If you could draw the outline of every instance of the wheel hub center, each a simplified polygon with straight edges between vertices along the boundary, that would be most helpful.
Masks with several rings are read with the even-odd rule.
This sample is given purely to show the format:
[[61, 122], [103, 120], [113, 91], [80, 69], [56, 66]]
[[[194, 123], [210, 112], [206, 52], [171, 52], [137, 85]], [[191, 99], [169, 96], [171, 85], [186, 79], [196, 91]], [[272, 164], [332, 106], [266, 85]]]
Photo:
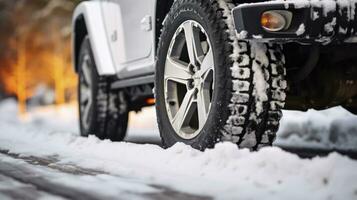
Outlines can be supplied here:
[[198, 72], [197, 72], [192, 76], [193, 82], [193, 84], [195, 88], [199, 89], [200, 85], [202, 81], [200, 76]]

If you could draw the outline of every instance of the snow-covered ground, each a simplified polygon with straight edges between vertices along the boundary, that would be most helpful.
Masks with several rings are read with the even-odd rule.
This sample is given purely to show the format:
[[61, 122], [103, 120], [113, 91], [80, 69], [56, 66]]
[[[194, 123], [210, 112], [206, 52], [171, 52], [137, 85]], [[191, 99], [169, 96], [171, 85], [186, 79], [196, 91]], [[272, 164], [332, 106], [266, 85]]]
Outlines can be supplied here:
[[[357, 151], [357, 117], [341, 107], [335, 107], [323, 111], [319, 111], [311, 109], [306, 112], [284, 110], [280, 128], [277, 135], [277, 139], [274, 144], [281, 146], [307, 147], [311, 148], [328, 149], [350, 150]], [[155, 113], [154, 108], [146, 108], [143, 111], [136, 115], [132, 114], [131, 117], [132, 118], [128, 136], [128, 141], [139, 142], [159, 143], [160, 141], [158, 129], [156, 123]]]
[[283, 111], [283, 118], [282, 118], [277, 140], [274, 144], [283, 145], [288, 145], [301, 146], [315, 148], [319, 148], [336, 149], [357, 151], [357, 116], [352, 114], [341, 107], [335, 107], [323, 111], [309, 110], [307, 112], [295, 111]]
[[[131, 124], [129, 130], [129, 135], [125, 142], [114, 143], [109, 141], [101, 141], [94, 137], [85, 138], [79, 137], [77, 125], [77, 113], [74, 105], [56, 108], [50, 107], [32, 110], [27, 116], [17, 117], [17, 111], [15, 101], [7, 100], [0, 104], [0, 150], [6, 150], [24, 157], [31, 156], [43, 158], [56, 158], [56, 165], [72, 165], [103, 172], [109, 175], [96, 175], [79, 179], [61, 178], [53, 172], [46, 171], [47, 175], [71, 187], [75, 187], [94, 190], [98, 187], [103, 194], [108, 187], [108, 193], [114, 195], [116, 191], [128, 190], [132, 192], [152, 193], [156, 191], [151, 185], [160, 185], [180, 192], [222, 199], [357, 199], [357, 162], [335, 152], [324, 158], [302, 159], [293, 154], [285, 152], [278, 147], [264, 148], [258, 152], [250, 152], [246, 150], [239, 150], [235, 145], [227, 143], [218, 144], [215, 149], [200, 152], [182, 144], [178, 144], [169, 149], [164, 150], [159, 145], [159, 138], [152, 109], [147, 109], [139, 115], [131, 115]], [[305, 112], [285, 111], [277, 143], [300, 145], [306, 144], [330, 147], [341, 147], [350, 149], [356, 146], [357, 122], [357, 118], [341, 108], [335, 108], [322, 112], [311, 111]], [[15, 164], [13, 158], [0, 156], [0, 163]], [[123, 179], [112, 179], [112, 175]], [[90, 186], [82, 184], [92, 181]], [[127, 180], [135, 180], [133, 184]], [[101, 182], [97, 180], [112, 180]]]

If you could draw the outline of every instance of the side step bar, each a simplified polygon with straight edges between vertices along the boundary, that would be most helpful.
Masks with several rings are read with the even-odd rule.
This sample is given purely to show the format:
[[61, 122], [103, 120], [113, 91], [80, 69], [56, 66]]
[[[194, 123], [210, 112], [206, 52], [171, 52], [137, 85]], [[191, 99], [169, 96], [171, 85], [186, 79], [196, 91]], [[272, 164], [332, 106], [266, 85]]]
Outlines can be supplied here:
[[145, 75], [147, 76], [143, 76], [135, 78], [125, 79], [116, 81], [111, 84], [111, 88], [114, 89], [118, 89], [135, 86], [147, 84], [154, 83], [154, 81], [155, 75]]

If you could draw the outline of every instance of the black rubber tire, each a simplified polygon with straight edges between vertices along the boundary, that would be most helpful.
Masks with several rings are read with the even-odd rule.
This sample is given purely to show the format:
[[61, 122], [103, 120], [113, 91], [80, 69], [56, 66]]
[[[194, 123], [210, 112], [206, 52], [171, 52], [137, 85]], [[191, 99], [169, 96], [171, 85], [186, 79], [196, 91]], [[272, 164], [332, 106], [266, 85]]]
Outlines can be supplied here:
[[[255, 73], [253, 69], [253, 64], [259, 62], [260, 56], [254, 56], [255, 50], [249, 42], [238, 40], [236, 34], [231, 15], [231, 9], [235, 6], [228, 0], [176, 0], [173, 5], [165, 20], [162, 32], [158, 46], [155, 86], [156, 104], [157, 117], [162, 141], [165, 147], [169, 147], [178, 142], [182, 142], [201, 150], [212, 147], [218, 142], [223, 140], [236, 143], [241, 147], [247, 147], [251, 149], [256, 149], [263, 142], [271, 145], [272, 140], [267, 141], [263, 141], [263, 134], [271, 133], [267, 129], [275, 131], [273, 135], [276, 133], [276, 125], [273, 129], [268, 126], [270, 120], [275, 122], [280, 120], [280, 117], [275, 117], [271, 111], [280, 110], [281, 106], [270, 106], [275, 89], [271, 89], [272, 83], [268, 84], [270, 71], [264, 70], [261, 65], [257, 65], [260, 71], [268, 72], [262, 79], [266, 82], [266, 92], [269, 97], [261, 103], [268, 106], [264, 106], [264, 110], [269, 114], [263, 114], [263, 112], [255, 112], [255, 108], [260, 100], [254, 93], [257, 89], [253, 80]], [[187, 20], [194, 20], [201, 24], [207, 33], [214, 51], [215, 74], [215, 78], [213, 97], [211, 108], [208, 118], [205, 125], [199, 134], [195, 138], [188, 140], [183, 139], [177, 135], [171, 125], [167, 115], [164, 97], [164, 86], [163, 81], [165, 60], [171, 39], [179, 25]], [[270, 51], [276, 51], [272, 46], [264, 55], [267, 57]], [[272, 67], [269, 62], [267, 68]], [[270, 96], [268, 91], [272, 91]], [[282, 88], [279, 86], [278, 91]], [[279, 59], [283, 59], [282, 55]]]
[[[244, 119], [237, 110], [241, 106], [236, 104], [231, 107], [231, 115], [227, 123], [228, 130], [226, 134], [229, 136], [233, 135], [235, 143], [237, 136], [237, 131], [232, 130], [235, 128], [242, 130], [238, 137], [238, 142], [239, 146], [255, 150], [265, 146], [271, 146], [276, 137], [279, 126], [279, 122], [282, 116], [282, 109], [285, 104], [286, 92], [287, 84], [285, 80], [286, 71], [285, 70], [285, 59], [281, 45], [258, 42], [250, 42], [246, 44], [242, 41], [237, 39], [231, 14], [231, 10], [235, 7], [231, 0], [218, 0], [223, 12], [224, 17], [228, 26], [228, 31], [231, 36], [233, 48], [237, 43], [239, 47], [234, 48], [239, 54], [236, 60], [232, 60], [237, 63], [239, 71], [247, 67], [239, 61], [241, 60], [249, 60], [249, 66], [253, 75], [249, 78], [251, 87], [253, 87], [253, 93], [250, 97], [248, 107], [249, 118]], [[242, 93], [240, 87], [233, 87], [233, 93], [232, 102], [234, 102], [234, 93]], [[238, 76], [238, 80], [234, 80], [235, 74], [232, 69], [233, 84], [238, 82], [238, 86], [243, 84]], [[258, 92], [263, 87], [265, 87], [265, 92]], [[260, 81], [254, 80], [258, 77]]]
[[355, 115], [357, 115], [357, 108], [349, 107], [343, 107], [351, 113]]
[[[256, 130], [252, 131], [255, 135], [257, 143], [249, 146], [249, 147], [255, 150], [267, 146], [271, 146], [274, 141], [276, 137], [276, 134], [279, 128], [279, 122], [282, 116], [282, 112], [281, 110], [285, 105], [286, 92], [285, 91], [287, 87], [287, 83], [285, 79], [286, 71], [284, 66], [285, 62], [285, 58], [282, 49], [281, 45], [273, 44], [265, 44], [261, 43], [259, 44], [255, 43], [254, 45], [259, 45], [262, 47], [260, 49], [265, 51], [264, 54], [260, 54], [260, 56], [255, 56], [254, 61], [259, 65], [263, 72], [266, 86], [267, 101], [262, 102], [263, 111], [259, 112], [251, 110], [251, 115], [257, 116]], [[259, 101], [257, 98], [255, 101]]]
[[128, 122], [128, 113], [125, 98], [121, 98], [123, 94], [118, 91], [111, 91], [108, 78], [103, 76], [99, 76], [97, 70], [90, 44], [89, 38], [87, 36], [82, 43], [79, 55], [78, 74], [79, 78], [78, 83], [79, 86], [83, 78], [82, 64], [85, 56], [90, 56], [86, 64], [90, 66], [92, 86], [91, 88], [92, 96], [92, 107], [89, 116], [89, 124], [88, 128], [85, 128], [82, 123], [82, 115], [80, 107], [81, 97], [80, 87], [78, 87], [79, 116], [80, 132], [82, 136], [94, 135], [100, 139], [109, 139], [113, 141], [121, 141], [125, 138]]

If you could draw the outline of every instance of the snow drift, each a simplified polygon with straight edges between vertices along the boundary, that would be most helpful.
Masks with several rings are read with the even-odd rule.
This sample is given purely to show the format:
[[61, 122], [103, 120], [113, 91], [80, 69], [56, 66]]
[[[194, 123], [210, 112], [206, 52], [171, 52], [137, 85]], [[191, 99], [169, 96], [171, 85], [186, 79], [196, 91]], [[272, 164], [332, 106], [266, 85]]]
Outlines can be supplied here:
[[275, 144], [284, 145], [303, 146], [307, 146], [311, 148], [324, 148], [331, 149], [352, 150], [357, 151], [357, 116], [350, 113], [341, 107], [335, 107], [323, 111], [309, 110], [307, 112], [293, 111], [283, 111], [283, 116], [278, 134], [277, 133], [278, 138]]

